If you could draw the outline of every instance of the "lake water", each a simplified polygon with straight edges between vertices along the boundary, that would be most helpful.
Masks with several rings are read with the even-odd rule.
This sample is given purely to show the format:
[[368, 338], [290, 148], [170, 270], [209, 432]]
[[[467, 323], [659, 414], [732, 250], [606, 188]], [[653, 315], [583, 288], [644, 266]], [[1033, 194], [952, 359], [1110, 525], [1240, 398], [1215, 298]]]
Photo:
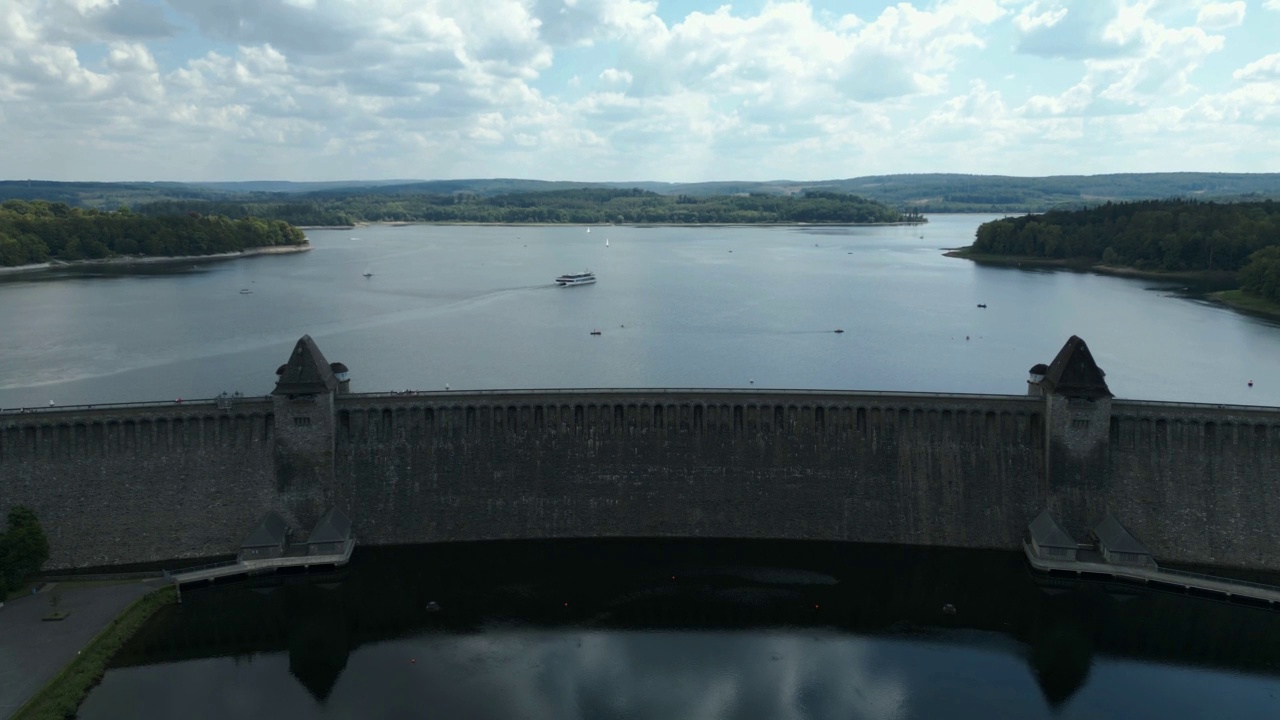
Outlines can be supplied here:
[[[354, 391], [575, 387], [746, 387], [1023, 393], [1029, 366], [1049, 361], [1072, 333], [1084, 337], [1120, 397], [1206, 402], [1280, 405], [1280, 325], [1177, 294], [1167, 283], [1064, 272], [985, 267], [942, 256], [940, 248], [969, 244], [983, 215], [942, 215], [919, 227], [795, 228], [728, 227], [692, 228], [386, 226], [310, 231], [313, 252], [126, 270], [99, 268], [0, 278], [0, 407], [209, 397], [223, 391], [265, 395], [298, 336], [311, 333], [329, 359], [350, 365]], [[598, 273], [597, 285], [559, 289], [551, 279], [586, 267]]]
[[[162, 612], [127, 647], [82, 709], [83, 718], [654, 718], [1280, 718], [1280, 613], [1118, 587], [1035, 582], [1018, 554], [808, 544], [602, 541], [586, 543], [516, 543], [359, 550], [350, 568], [329, 578], [233, 586], [188, 594], [184, 605]], [[1023, 393], [1029, 366], [1049, 361], [1072, 333], [1085, 337], [1119, 397], [1280, 406], [1280, 326], [1221, 308], [1162, 283], [1066, 272], [984, 267], [941, 256], [940, 248], [969, 244], [982, 216], [936, 216], [924, 227], [859, 228], [379, 227], [309, 232], [315, 250], [304, 254], [130, 269], [87, 269], [0, 279], [0, 407], [207, 397], [226, 390], [265, 395], [298, 336], [309, 332], [331, 360], [350, 365], [355, 391], [559, 387], [748, 387]], [[599, 275], [596, 286], [557, 288], [551, 278], [588, 267]]]
[[1280, 717], [1280, 613], [1116, 585], [1035, 580], [1020, 554], [812, 543], [617, 541], [454, 544], [419, 548], [361, 548], [345, 572], [306, 582], [290, 577], [185, 593], [183, 604], [164, 610], [126, 646], [81, 709], [79, 718], [430, 718], [551, 720], [814, 719], [1101, 720], [1220, 718], [1270, 720]]

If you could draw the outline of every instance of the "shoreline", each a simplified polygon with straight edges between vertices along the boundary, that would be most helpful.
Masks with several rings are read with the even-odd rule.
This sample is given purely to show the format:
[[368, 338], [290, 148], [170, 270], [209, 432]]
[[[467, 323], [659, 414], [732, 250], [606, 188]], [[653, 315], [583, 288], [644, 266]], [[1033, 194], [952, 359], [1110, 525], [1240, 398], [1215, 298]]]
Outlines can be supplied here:
[[1234, 311], [1270, 319], [1280, 319], [1280, 303], [1248, 294], [1238, 287], [1232, 289], [1203, 292], [1205, 285], [1221, 287], [1225, 285], [1236, 285], [1237, 273], [1230, 271], [1153, 271], [1106, 265], [1083, 259], [1058, 259], [1029, 256], [1001, 256], [966, 252], [966, 248], [952, 248], [943, 253], [947, 257], [966, 259], [979, 264], [1032, 268], [1059, 269], [1093, 273], [1103, 275], [1165, 281], [1191, 282], [1203, 285], [1196, 296]]
[[69, 261], [51, 261], [43, 263], [4, 267], [0, 267], [0, 275], [29, 273], [49, 270], [87, 266], [129, 266], [216, 260], [227, 260], [264, 255], [287, 254], [311, 251], [312, 245], [273, 246], [247, 249], [240, 251], [200, 255], [174, 256], [119, 256], [107, 258]]
[[1242, 290], [1237, 289], [1208, 293], [1207, 298], [1216, 303], [1222, 305], [1235, 311], [1265, 317], [1271, 319], [1280, 320], [1280, 304], [1267, 299], [1247, 294]]
[[1056, 268], [1116, 276], [1158, 280], [1203, 282], [1208, 283], [1233, 283], [1236, 278], [1236, 272], [1230, 271], [1155, 271], [1133, 268], [1107, 265], [1087, 259], [1069, 259], [1047, 258], [1032, 256], [1014, 256], [992, 255], [967, 252], [967, 248], [951, 248], [942, 254], [947, 257], [965, 259], [981, 264], [1036, 268]]
[[626, 227], [640, 228], [661, 227], [719, 228], [736, 227], [883, 227], [928, 225], [927, 221], [905, 221], [885, 223], [816, 223], [794, 222], [726, 223], [576, 223], [544, 222], [544, 223], [440, 221], [381, 221], [361, 222], [353, 225], [317, 226], [296, 226], [302, 230], [352, 230], [364, 227], [382, 226], [387, 227], [399, 227], [425, 225], [438, 226], [495, 227], [564, 227], [593, 228]]

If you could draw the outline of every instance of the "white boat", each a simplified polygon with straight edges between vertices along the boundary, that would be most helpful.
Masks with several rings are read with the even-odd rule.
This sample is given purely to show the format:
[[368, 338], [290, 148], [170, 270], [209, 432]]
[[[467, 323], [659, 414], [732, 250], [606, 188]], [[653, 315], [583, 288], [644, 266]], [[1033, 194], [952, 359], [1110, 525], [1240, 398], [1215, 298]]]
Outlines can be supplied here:
[[566, 274], [556, 278], [555, 282], [561, 286], [570, 286], [592, 284], [596, 282], [596, 278], [594, 274], [589, 271], [583, 273], [573, 274]]
[[238, 292], [243, 295], [248, 294], [252, 294], [252, 290], [251, 290], [247, 288], [243, 288]]

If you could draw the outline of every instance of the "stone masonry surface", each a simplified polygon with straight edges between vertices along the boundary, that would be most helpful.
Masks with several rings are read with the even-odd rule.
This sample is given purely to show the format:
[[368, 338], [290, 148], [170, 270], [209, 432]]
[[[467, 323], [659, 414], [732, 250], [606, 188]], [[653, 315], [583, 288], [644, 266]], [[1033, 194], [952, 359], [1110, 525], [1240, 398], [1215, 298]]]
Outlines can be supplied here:
[[1029, 521], [1048, 507], [1078, 539], [1110, 509], [1162, 560], [1280, 571], [1280, 409], [1020, 396], [794, 391], [645, 390], [568, 390], [341, 395], [243, 402], [227, 410], [211, 404], [0, 415], [0, 514], [17, 504], [33, 506], [51, 537], [50, 568], [103, 566], [229, 554], [269, 509], [278, 510], [298, 533], [334, 503], [349, 515], [362, 544], [566, 537], [703, 537], [792, 538], [1016, 549]]

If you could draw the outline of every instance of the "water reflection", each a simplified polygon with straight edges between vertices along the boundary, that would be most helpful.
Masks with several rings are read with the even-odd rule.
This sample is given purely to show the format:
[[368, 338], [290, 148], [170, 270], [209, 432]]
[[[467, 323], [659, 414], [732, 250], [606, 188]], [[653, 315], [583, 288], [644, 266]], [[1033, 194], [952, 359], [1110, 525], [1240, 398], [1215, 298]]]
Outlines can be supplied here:
[[1136, 716], [1191, 717], [1230, 706], [1232, 717], [1275, 717], [1280, 709], [1280, 613], [1128, 588], [1069, 583], [1036, 584], [1017, 554], [795, 543], [606, 541], [480, 544], [361, 551], [347, 572], [320, 580], [294, 577], [187, 594], [184, 605], [165, 612], [136, 635], [83, 708], [80, 717], [345, 717], [698, 718], [1132, 717]]

